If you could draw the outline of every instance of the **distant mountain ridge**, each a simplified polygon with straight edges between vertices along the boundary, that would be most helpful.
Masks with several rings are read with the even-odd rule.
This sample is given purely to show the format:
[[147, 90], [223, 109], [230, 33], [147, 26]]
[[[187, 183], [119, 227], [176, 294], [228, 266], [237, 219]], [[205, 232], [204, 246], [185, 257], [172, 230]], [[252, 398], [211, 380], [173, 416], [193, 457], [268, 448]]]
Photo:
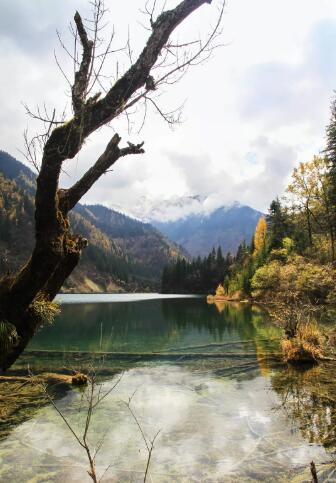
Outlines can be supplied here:
[[[100, 205], [77, 205], [70, 215], [71, 226], [74, 232], [83, 234], [89, 241], [89, 246], [84, 251], [80, 263], [66, 283], [64, 290], [84, 292], [154, 290], [158, 289], [162, 270], [164, 266], [185, 255], [176, 244], [170, 241], [155, 228], [148, 223], [144, 223]], [[6, 261], [2, 263], [1, 271], [17, 269], [28, 258], [34, 243], [33, 231], [34, 199], [36, 176], [31, 170], [7, 153], [0, 151], [0, 253]]]
[[192, 214], [174, 221], [167, 221], [163, 222], [152, 220], [152, 224], [169, 238], [182, 247], [192, 256], [204, 256], [208, 254], [212, 248], [220, 246], [224, 254], [231, 252], [233, 255], [242, 241], [250, 242], [258, 221], [262, 213], [248, 206], [241, 205], [238, 203], [233, 203], [232, 205], [220, 207], [209, 213]]
[[176, 196], [169, 199], [154, 200], [146, 197], [142, 197], [132, 213], [136, 217], [151, 224], [180, 246], [193, 257], [198, 256], [206, 256], [215, 247], [220, 246], [224, 254], [229, 252], [235, 254], [240, 243], [244, 241], [249, 243], [252, 237], [259, 219], [264, 214], [259, 211], [236, 201], [218, 207], [218, 200], [211, 196], [193, 195], [185, 196]]
[[189, 215], [198, 213], [204, 209], [202, 205], [205, 200], [205, 197], [198, 195], [187, 195], [185, 196], [177, 196], [166, 199], [162, 199], [158, 200], [149, 198], [145, 196], [140, 197], [138, 204], [132, 207], [132, 215], [141, 220], [152, 224], [157, 221], [163, 222], [175, 220], [185, 217]]

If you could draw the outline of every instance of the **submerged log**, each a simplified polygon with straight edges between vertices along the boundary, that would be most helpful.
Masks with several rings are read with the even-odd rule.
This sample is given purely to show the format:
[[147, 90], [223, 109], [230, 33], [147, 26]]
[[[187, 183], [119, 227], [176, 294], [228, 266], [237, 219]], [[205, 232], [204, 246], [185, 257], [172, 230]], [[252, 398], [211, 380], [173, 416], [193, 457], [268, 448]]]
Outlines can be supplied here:
[[[43, 355], [51, 357], [61, 358], [66, 355], [72, 358], [93, 358], [102, 357], [106, 360], [121, 359], [137, 360], [138, 359], [145, 360], [162, 359], [166, 360], [191, 359], [200, 359], [204, 358], [225, 359], [248, 358], [257, 359], [257, 356], [255, 352], [191, 352], [109, 352], [69, 351], [45, 350], [35, 350], [33, 351], [26, 352], [27, 355], [35, 357], [39, 357]], [[266, 356], [268, 357], [279, 359], [282, 353], [273, 353], [272, 356]]]
[[35, 376], [26, 376], [12, 375], [0, 376], [0, 384], [6, 382], [11, 382], [20, 383], [24, 384], [33, 382], [37, 384], [42, 383], [46, 384], [48, 386], [56, 384], [77, 385], [83, 385], [87, 383], [87, 375], [76, 372], [75, 374], [69, 374], [47, 373], [42, 373]]

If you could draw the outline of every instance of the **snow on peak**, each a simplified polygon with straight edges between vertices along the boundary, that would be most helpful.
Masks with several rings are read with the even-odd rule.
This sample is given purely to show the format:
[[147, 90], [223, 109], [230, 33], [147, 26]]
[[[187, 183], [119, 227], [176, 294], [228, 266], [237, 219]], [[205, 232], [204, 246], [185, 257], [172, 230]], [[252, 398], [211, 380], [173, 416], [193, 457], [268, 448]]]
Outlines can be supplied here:
[[220, 208], [226, 211], [232, 208], [242, 206], [237, 200], [227, 204], [221, 203], [217, 200], [211, 198], [211, 196], [204, 196], [196, 194], [196, 195], [177, 196], [160, 200], [156, 199], [152, 199], [144, 196], [139, 201], [136, 206], [132, 207], [132, 211], [127, 213], [132, 216], [143, 221], [150, 222], [158, 221], [162, 222], [173, 221], [185, 218], [191, 215], [209, 215], [218, 208]]

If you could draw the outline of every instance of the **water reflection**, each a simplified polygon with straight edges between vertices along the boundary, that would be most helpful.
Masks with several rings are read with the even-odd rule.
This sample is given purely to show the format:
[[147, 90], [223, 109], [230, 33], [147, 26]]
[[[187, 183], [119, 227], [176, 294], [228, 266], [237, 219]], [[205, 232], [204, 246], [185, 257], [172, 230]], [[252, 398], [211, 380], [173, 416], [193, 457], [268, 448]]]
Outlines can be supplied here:
[[[181, 366], [170, 365], [154, 367], [136, 367], [127, 371], [124, 375], [121, 382], [95, 415], [89, 436], [93, 447], [106, 432], [104, 443], [97, 457], [97, 467], [100, 472], [111, 463], [105, 481], [128, 482], [142, 482], [146, 460], [146, 451], [138, 428], [123, 402], [136, 392], [131, 404], [144, 431], [151, 438], [160, 428], [161, 432], [156, 444], [150, 469], [151, 482], [245, 482], [252, 481], [285, 482], [308, 466], [311, 460], [320, 461], [326, 457], [322, 446], [311, 444], [299, 433], [291, 430], [285, 411], [273, 412], [272, 408], [280, 403], [279, 396], [269, 388], [269, 379], [260, 376], [250, 380], [238, 380], [204, 373]], [[5, 442], [0, 444], [0, 453], [5, 464], [0, 471], [0, 477], [7, 481], [30, 481], [33, 477], [40, 481], [57, 481], [72, 482], [86, 481], [87, 462], [83, 453], [51, 407], [42, 409], [33, 419], [18, 427]], [[76, 429], [83, 428], [85, 413], [77, 411], [82, 401], [81, 394], [75, 391], [57, 403]], [[104, 383], [104, 391], [114, 384], [112, 380]], [[15, 465], [10, 463], [15, 454]]]
[[215, 306], [208, 306], [203, 299], [166, 299], [161, 300], [151, 300], [128, 303], [99, 303], [71, 304], [62, 306], [62, 313], [51, 327], [44, 327], [34, 339], [29, 347], [30, 350], [40, 349], [44, 350], [117, 351], [130, 351], [151, 352], [160, 351], [174, 347], [193, 346], [224, 341], [228, 343], [232, 341], [253, 341], [257, 339], [272, 339], [279, 336], [279, 331], [267, 321], [266, 315], [256, 308], [249, 305], [233, 305], [227, 304], [219, 314]]
[[305, 438], [311, 443], [317, 443], [322, 445], [327, 448], [336, 448], [336, 382], [333, 376], [334, 367], [326, 363], [322, 365], [308, 368], [302, 368], [288, 367], [281, 371], [277, 371], [272, 378], [272, 386], [276, 393], [280, 396], [281, 402], [281, 407], [285, 409], [289, 417]]
[[[280, 331], [270, 323], [264, 311], [254, 305], [225, 303], [219, 307], [207, 305], [203, 299], [159, 299], [124, 303], [89, 303], [63, 306], [61, 315], [52, 327], [45, 327], [32, 342], [28, 350], [55, 350], [54, 364], [65, 364], [59, 353], [63, 351], [163, 352], [167, 357], [163, 360], [124, 359], [124, 375], [121, 383], [96, 414], [90, 438], [93, 444], [108, 430], [104, 444], [97, 461], [99, 470], [112, 463], [105, 481], [132, 482], [143, 481], [146, 454], [139, 431], [123, 402], [135, 392], [134, 409], [148, 437], [161, 428], [151, 467], [152, 482], [186, 482], [289, 481], [303, 472], [313, 458], [316, 463], [329, 459], [326, 450], [335, 447], [335, 386], [330, 383], [331, 367], [323, 366], [302, 372], [274, 363], [272, 359], [279, 349]], [[31, 415], [24, 424], [14, 426], [11, 435], [0, 443], [0, 481], [85, 481], [87, 464], [85, 457], [51, 407], [46, 407]], [[75, 425], [81, 426], [84, 415], [77, 410], [82, 398], [80, 391], [72, 391], [58, 403]], [[31, 367], [43, 359], [41, 353], [32, 352], [34, 359], [29, 361]], [[113, 384], [112, 375], [103, 382], [105, 390]], [[177, 354], [173, 361], [169, 361], [169, 354]]]

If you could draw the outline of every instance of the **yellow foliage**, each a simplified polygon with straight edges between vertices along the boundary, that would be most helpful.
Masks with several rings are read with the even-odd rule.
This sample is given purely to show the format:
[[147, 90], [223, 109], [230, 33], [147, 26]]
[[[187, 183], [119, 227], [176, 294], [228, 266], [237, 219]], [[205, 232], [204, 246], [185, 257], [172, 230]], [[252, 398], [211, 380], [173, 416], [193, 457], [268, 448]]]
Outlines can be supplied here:
[[254, 246], [255, 250], [254, 251], [254, 255], [255, 255], [263, 248], [265, 241], [267, 229], [267, 225], [265, 217], [261, 217], [258, 222], [255, 232], [254, 237]]
[[299, 325], [296, 337], [283, 340], [281, 344], [282, 345], [283, 357], [286, 362], [293, 362], [295, 363], [311, 361], [316, 361], [323, 356], [321, 345], [321, 336], [317, 326], [311, 323]]
[[277, 259], [271, 261], [258, 268], [253, 276], [251, 283], [252, 291], [252, 295], [269, 299], [287, 300], [289, 291], [300, 298], [307, 298], [314, 303], [334, 303], [335, 297], [331, 294], [336, 284], [336, 270], [331, 264], [321, 265], [311, 262], [307, 259], [298, 255], [294, 255], [287, 257], [287, 261], [284, 265], [279, 258], [279, 253], [282, 249], [271, 251], [271, 258], [277, 256]]
[[30, 311], [31, 309], [33, 315], [40, 325], [43, 324], [51, 324], [53, 321], [55, 316], [59, 314], [60, 310], [59, 304], [56, 302], [51, 302], [47, 300], [40, 296], [34, 300], [30, 306]]
[[216, 290], [216, 296], [224, 296], [225, 294], [225, 290], [222, 284], [219, 284]]

